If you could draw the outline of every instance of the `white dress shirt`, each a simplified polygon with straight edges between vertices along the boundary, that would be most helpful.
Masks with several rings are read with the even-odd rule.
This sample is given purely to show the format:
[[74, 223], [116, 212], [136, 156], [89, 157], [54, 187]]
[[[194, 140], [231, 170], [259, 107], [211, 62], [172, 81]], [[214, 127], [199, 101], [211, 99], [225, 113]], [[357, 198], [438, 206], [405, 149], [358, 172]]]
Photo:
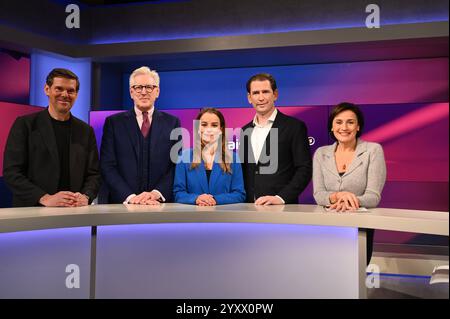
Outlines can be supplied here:
[[272, 114], [269, 118], [265, 125], [261, 125], [258, 123], [257, 116], [254, 117], [253, 122], [254, 126], [253, 131], [251, 137], [251, 141], [252, 149], [255, 159], [256, 163], [258, 162], [265, 142], [268, 135], [272, 126], [278, 111], [275, 109]]
[[[251, 137], [251, 145], [255, 160], [255, 163], [258, 163], [259, 159], [265, 143], [267, 137], [272, 127], [278, 112], [276, 108], [269, 118], [265, 125], [261, 125], [258, 123], [257, 116], [254, 117], [253, 122], [254, 126]], [[285, 203], [284, 199], [277, 195], [274, 196], [278, 197], [283, 203]]]
[[[142, 128], [143, 120], [143, 112], [140, 110], [135, 106], [134, 105], [134, 110], [136, 115], [136, 119], [140, 129]], [[148, 112], [149, 123], [151, 126], [152, 120], [152, 116], [154, 111], [154, 107], [152, 107]], [[123, 203], [124, 204], [128, 204], [130, 200], [136, 196], [138, 196], [135, 194], [130, 194]], [[155, 192], [159, 195], [163, 202], [165, 202], [165, 198], [164, 197], [158, 190], [155, 189], [151, 191], [154, 192]]]

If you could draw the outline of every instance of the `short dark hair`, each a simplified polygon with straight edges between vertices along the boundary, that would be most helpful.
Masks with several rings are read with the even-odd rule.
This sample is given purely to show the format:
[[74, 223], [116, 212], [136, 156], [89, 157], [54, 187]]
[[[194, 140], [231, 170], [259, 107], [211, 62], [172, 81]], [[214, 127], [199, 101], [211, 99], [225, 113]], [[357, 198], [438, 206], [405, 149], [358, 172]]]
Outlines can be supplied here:
[[347, 111], [351, 111], [356, 115], [359, 127], [359, 131], [356, 134], [356, 138], [359, 138], [361, 136], [364, 126], [364, 117], [362, 112], [357, 105], [354, 104], [349, 102], [342, 102], [335, 106], [332, 110], [329, 116], [328, 121], [328, 131], [330, 135], [333, 140], [337, 140], [336, 139], [332, 131], [333, 121], [336, 116], [342, 112]]
[[61, 68], [53, 68], [47, 76], [46, 80], [46, 84], [50, 87], [53, 85], [53, 81], [55, 77], [57, 77], [76, 80], [76, 89], [77, 93], [79, 91], [80, 83], [77, 75], [71, 71], [67, 69]]
[[264, 81], [268, 80], [270, 83], [272, 91], [274, 92], [277, 90], [277, 86], [276, 82], [274, 78], [271, 74], [265, 73], [262, 73], [254, 75], [247, 81], [246, 85], [247, 93], [251, 93], [250, 92], [251, 83], [254, 81]]

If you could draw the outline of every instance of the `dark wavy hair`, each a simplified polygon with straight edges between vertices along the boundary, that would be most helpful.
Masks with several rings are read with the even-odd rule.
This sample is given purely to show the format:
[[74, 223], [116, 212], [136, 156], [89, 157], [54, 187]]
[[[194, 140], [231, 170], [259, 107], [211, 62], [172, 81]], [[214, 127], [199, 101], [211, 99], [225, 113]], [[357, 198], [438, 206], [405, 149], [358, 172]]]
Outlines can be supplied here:
[[332, 139], [336, 141], [336, 139], [332, 131], [333, 121], [336, 116], [341, 113], [345, 111], [351, 111], [356, 115], [358, 124], [359, 126], [359, 130], [356, 134], [356, 138], [359, 138], [361, 136], [364, 126], [364, 117], [362, 112], [357, 105], [354, 104], [349, 102], [342, 102], [335, 106], [332, 110], [329, 116], [328, 121], [328, 131]]

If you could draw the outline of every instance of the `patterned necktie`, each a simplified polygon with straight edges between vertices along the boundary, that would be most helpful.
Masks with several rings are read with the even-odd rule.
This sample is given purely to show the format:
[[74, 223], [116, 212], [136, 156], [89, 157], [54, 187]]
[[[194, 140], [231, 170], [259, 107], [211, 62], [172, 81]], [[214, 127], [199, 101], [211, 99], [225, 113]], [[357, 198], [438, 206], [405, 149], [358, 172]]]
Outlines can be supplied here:
[[143, 121], [141, 129], [142, 134], [144, 138], [146, 138], [149, 132], [150, 127], [150, 123], [148, 115], [148, 112], [143, 112]]

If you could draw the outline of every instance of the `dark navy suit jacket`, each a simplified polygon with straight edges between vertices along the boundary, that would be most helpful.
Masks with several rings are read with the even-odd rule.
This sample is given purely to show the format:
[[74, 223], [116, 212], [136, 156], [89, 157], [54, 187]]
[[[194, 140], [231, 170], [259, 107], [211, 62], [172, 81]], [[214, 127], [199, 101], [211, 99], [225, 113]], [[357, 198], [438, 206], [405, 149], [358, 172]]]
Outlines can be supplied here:
[[[138, 160], [141, 154], [139, 139], [140, 130], [138, 126], [134, 109], [110, 116], [105, 120], [101, 148], [100, 165], [104, 184], [99, 199], [99, 203], [121, 203], [131, 194], [139, 194], [139, 179]], [[152, 117], [150, 143], [149, 188], [145, 191], [159, 190], [168, 202], [172, 201], [174, 170], [175, 165], [170, 158], [170, 152], [173, 145], [181, 140], [171, 140], [170, 136], [172, 129], [180, 127], [180, 122], [178, 118], [155, 109]]]
[[198, 196], [202, 194], [212, 194], [218, 205], [223, 204], [241, 203], [245, 201], [245, 193], [241, 165], [237, 159], [236, 153], [234, 154], [233, 163], [231, 163], [231, 174], [223, 171], [218, 163], [214, 163], [211, 173], [209, 183], [208, 183], [204, 164], [202, 163], [194, 169], [190, 169], [193, 150], [191, 149], [183, 152], [181, 160], [176, 166], [174, 186], [174, 191], [175, 203], [194, 204]]

